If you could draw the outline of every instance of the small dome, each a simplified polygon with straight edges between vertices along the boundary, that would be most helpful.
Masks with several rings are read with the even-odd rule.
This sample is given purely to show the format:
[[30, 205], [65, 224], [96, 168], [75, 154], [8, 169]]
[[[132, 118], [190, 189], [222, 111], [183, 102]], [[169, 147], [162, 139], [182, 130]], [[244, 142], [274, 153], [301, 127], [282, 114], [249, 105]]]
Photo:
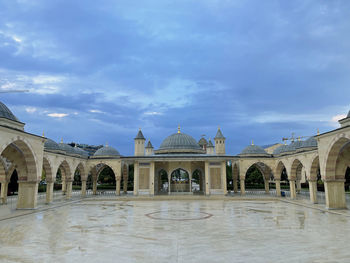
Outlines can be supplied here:
[[58, 151], [62, 149], [58, 146], [60, 145], [58, 144], [54, 141], [50, 139], [47, 139], [44, 145], [44, 148], [47, 150], [49, 150]]
[[298, 141], [300, 140], [293, 142], [287, 146], [286, 151], [286, 152], [290, 152], [297, 151], [295, 150], [301, 148], [301, 147], [303, 143], [303, 141]]
[[164, 152], [189, 152], [202, 153], [203, 151], [199, 144], [196, 141], [192, 136], [179, 132], [169, 136], [165, 139], [163, 141], [160, 146], [158, 151], [159, 153]]
[[350, 118], [350, 112], [349, 110], [347, 117], [348, 118]]
[[310, 137], [308, 140], [304, 141], [301, 147], [299, 148], [314, 148], [318, 146], [317, 139], [316, 141], [315, 137]]
[[287, 145], [282, 145], [280, 146], [274, 150], [273, 154], [276, 155], [280, 154], [286, 151]]
[[0, 103], [0, 118], [5, 118], [13, 121], [20, 122], [17, 118], [9, 109], [6, 105], [1, 102]]
[[250, 145], [248, 146], [242, 150], [242, 152], [238, 155], [268, 155], [268, 154], [262, 147], [255, 145]]
[[71, 146], [67, 144], [60, 142], [62, 143], [58, 144], [60, 149], [61, 150], [67, 153], [68, 154], [76, 154], [76, 151], [75, 153], [74, 147]]
[[94, 154], [94, 156], [120, 156], [120, 153], [114, 148], [109, 146], [105, 146], [97, 150]]
[[73, 148], [76, 153], [77, 154], [83, 157], [88, 157], [89, 155], [89, 153], [88, 152], [84, 150], [79, 147], [73, 147]]

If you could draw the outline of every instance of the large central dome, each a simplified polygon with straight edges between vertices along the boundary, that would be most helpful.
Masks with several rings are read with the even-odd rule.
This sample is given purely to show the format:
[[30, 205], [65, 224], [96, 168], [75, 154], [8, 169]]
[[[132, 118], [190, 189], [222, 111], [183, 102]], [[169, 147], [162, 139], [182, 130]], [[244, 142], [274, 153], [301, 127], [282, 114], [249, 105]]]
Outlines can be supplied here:
[[169, 136], [165, 139], [163, 141], [160, 146], [158, 150], [155, 151], [156, 154], [167, 153], [205, 153], [205, 151], [201, 148], [197, 142], [192, 136], [179, 132]]

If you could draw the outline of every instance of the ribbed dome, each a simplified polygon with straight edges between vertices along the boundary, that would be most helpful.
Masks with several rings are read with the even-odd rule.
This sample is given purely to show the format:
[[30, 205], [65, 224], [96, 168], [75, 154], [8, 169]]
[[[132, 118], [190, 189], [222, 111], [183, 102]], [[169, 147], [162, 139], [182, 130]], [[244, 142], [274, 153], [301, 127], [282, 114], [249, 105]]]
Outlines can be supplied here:
[[280, 146], [274, 150], [273, 154], [276, 155], [280, 154], [286, 151], [287, 145], [282, 145]]
[[302, 148], [312, 148], [317, 147], [318, 144], [316, 139], [314, 138], [316, 137], [310, 137], [308, 140], [304, 141], [301, 147]]
[[268, 154], [262, 147], [255, 145], [250, 145], [248, 146], [242, 150], [242, 152], [238, 155], [268, 155]]
[[62, 149], [58, 146], [60, 145], [58, 144], [54, 141], [50, 139], [47, 139], [44, 145], [44, 148], [47, 150], [49, 150], [58, 151]]
[[156, 152], [161, 153], [167, 152], [165, 153], [176, 152], [199, 153], [203, 153], [203, 150], [192, 136], [182, 133], [178, 132], [178, 133], [173, 134], [164, 139], [159, 148]]
[[17, 118], [9, 109], [6, 105], [1, 102], [0, 103], [0, 118], [4, 118], [9, 119], [13, 121], [20, 122]]
[[67, 153], [68, 154], [76, 154], [76, 152], [75, 152], [73, 147], [67, 144], [61, 142], [59, 145], [60, 150], [61, 150]]
[[89, 155], [90, 154], [86, 151], [78, 147], [73, 147], [73, 148], [76, 153], [77, 154], [83, 157], [88, 157]]
[[120, 156], [120, 154], [115, 148], [108, 146], [104, 146], [106, 147], [103, 147], [99, 149], [95, 152], [94, 156]]
[[291, 152], [296, 151], [296, 149], [300, 148], [303, 143], [303, 141], [297, 141], [293, 142], [287, 146], [285, 150], [287, 151], [285, 152]]

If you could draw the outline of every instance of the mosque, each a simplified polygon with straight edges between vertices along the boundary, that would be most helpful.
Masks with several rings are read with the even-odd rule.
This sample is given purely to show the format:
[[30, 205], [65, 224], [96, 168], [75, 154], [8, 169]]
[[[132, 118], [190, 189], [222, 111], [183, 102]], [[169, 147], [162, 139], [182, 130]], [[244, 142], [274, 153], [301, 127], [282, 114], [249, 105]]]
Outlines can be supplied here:
[[15, 170], [18, 177], [18, 209], [33, 209], [37, 207], [38, 187], [44, 169], [46, 176], [46, 203], [50, 204], [53, 200], [53, 186], [59, 169], [62, 177], [62, 191], [67, 199], [71, 198], [74, 173], [78, 170], [82, 179], [81, 196], [86, 196], [86, 182], [90, 174], [93, 182], [93, 194], [97, 194], [97, 179], [101, 171], [107, 166], [113, 170], [116, 180], [116, 188], [115, 192], [117, 196], [127, 192], [128, 169], [131, 164], [134, 168], [133, 195], [182, 195], [201, 194], [206, 196], [215, 195], [227, 196], [227, 186], [226, 163], [231, 162], [234, 194], [245, 195], [245, 180], [248, 169], [254, 165], [263, 174], [266, 194], [270, 191], [270, 185], [274, 184], [277, 196], [281, 197], [281, 173], [287, 173], [291, 199], [295, 199], [300, 191], [300, 181], [308, 181], [311, 203], [317, 203], [317, 181], [319, 175], [325, 187], [326, 208], [331, 209], [341, 209], [346, 208], [345, 190], [344, 185], [346, 172], [350, 164], [350, 111], [346, 118], [339, 120], [340, 128], [321, 134], [317, 134], [305, 140], [295, 140], [288, 145], [278, 144], [271, 145], [264, 148], [253, 144], [248, 146], [237, 155], [227, 155], [225, 148], [225, 137], [219, 127], [213, 141], [202, 138], [197, 142], [193, 137], [182, 132], [179, 126], [177, 132], [165, 138], [158, 149], [154, 148], [150, 140], [147, 141], [140, 128], [134, 140], [134, 156], [123, 156], [114, 148], [107, 145], [99, 149], [92, 155], [78, 147], [73, 147], [62, 142], [57, 143], [48, 138], [26, 132], [23, 123], [13, 114], [7, 106], [0, 102], [0, 167], [1, 201], [4, 205], [7, 201], [8, 185]]

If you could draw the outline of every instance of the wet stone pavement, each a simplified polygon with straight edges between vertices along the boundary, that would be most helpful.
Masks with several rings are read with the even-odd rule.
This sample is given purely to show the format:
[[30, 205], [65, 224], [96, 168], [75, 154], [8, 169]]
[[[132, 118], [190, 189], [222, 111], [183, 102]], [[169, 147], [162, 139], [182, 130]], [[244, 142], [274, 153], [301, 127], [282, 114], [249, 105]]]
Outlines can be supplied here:
[[350, 262], [350, 221], [349, 217], [278, 201], [242, 201], [208, 200], [156, 201], [103, 201], [85, 200], [48, 210], [6, 220], [0, 221], [0, 262], [202, 262]]

